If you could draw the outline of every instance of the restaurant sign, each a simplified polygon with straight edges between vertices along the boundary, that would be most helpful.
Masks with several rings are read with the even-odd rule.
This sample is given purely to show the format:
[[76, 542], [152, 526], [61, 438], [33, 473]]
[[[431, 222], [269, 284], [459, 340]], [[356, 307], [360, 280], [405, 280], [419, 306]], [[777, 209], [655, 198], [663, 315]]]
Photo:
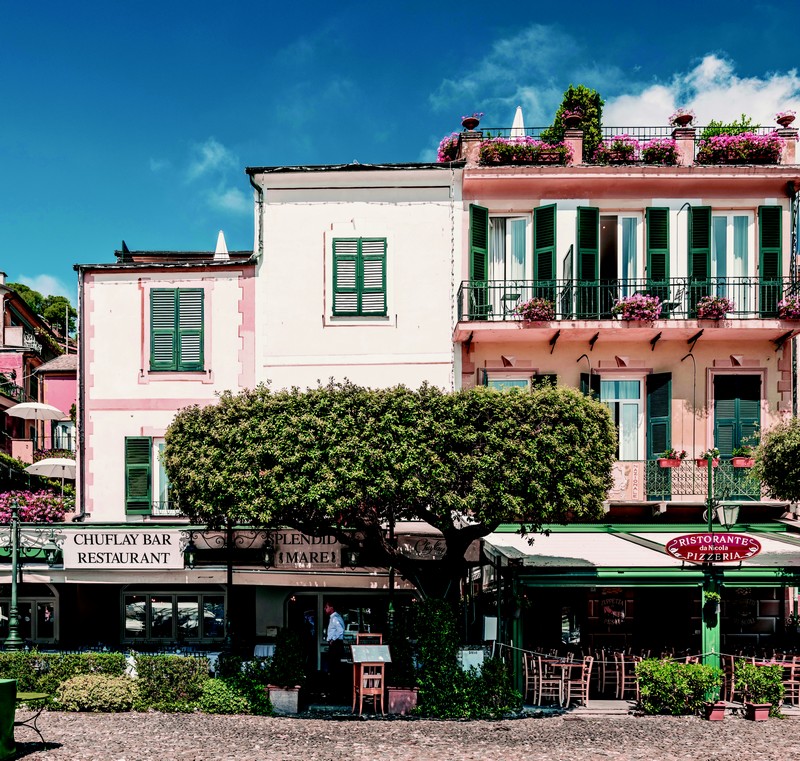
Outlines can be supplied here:
[[721, 533], [710, 532], [690, 534], [678, 536], [668, 542], [665, 547], [667, 553], [678, 559], [690, 562], [702, 563], [725, 562], [740, 562], [755, 556], [760, 553], [762, 548], [760, 542], [754, 538], [743, 534]]
[[184, 562], [179, 531], [150, 529], [144, 530], [127, 530], [123, 531], [88, 529], [64, 532], [63, 556], [65, 569], [125, 569], [148, 570], [179, 569], [184, 568]]

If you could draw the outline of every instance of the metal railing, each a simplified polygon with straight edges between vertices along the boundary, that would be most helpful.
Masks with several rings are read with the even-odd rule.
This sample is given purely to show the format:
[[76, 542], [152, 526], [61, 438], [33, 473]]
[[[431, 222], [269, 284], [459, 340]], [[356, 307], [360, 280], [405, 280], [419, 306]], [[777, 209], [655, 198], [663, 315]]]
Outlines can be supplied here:
[[[697, 467], [695, 461], [686, 459], [678, 468], [661, 468], [656, 460], [644, 461], [645, 473], [645, 492], [649, 499], [664, 499], [676, 496], [686, 496], [706, 499], [708, 495], [708, 476], [706, 467]], [[731, 460], [721, 460], [718, 467], [714, 468], [713, 495], [714, 500], [749, 501], [758, 501], [768, 496], [760, 481], [754, 477], [750, 468], [734, 468]]]
[[153, 501], [151, 504], [151, 515], [156, 516], [178, 516], [183, 515], [181, 511], [175, 504], [175, 503], [169, 500], [163, 501]]
[[0, 372], [0, 395], [19, 403], [30, 401], [34, 400], [26, 394], [23, 387], [19, 386], [12, 380]]
[[715, 319], [707, 314], [698, 313], [698, 304], [703, 297], [727, 297], [734, 306], [723, 318], [729, 320], [778, 318], [778, 302], [786, 296], [798, 292], [798, 282], [788, 278], [727, 277], [705, 279], [677, 278], [662, 281], [647, 279], [623, 279], [588, 281], [572, 279], [549, 280], [477, 281], [462, 281], [458, 291], [458, 321], [520, 321], [519, 307], [532, 298], [544, 299], [552, 306], [554, 320], [606, 320], [619, 319], [612, 311], [619, 299], [641, 294], [658, 297], [661, 305], [660, 320], [679, 319]]

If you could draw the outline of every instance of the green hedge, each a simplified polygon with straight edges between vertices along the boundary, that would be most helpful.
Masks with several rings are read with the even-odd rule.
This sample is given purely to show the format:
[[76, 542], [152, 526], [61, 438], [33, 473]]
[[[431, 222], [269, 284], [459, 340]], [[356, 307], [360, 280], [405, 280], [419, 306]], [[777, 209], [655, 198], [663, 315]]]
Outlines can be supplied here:
[[58, 687], [58, 706], [67, 711], [120, 712], [130, 711], [136, 702], [138, 695], [138, 683], [128, 676], [111, 676], [100, 674], [84, 674], [70, 678]]
[[209, 679], [208, 662], [205, 658], [185, 657], [174, 655], [136, 655], [136, 666], [139, 688], [139, 700], [136, 708], [146, 709], [151, 708], [167, 712], [188, 712], [194, 710], [194, 705], [200, 698], [203, 692], [203, 683]]
[[636, 668], [640, 690], [640, 705], [646, 714], [682, 715], [699, 713], [706, 699], [707, 692], [718, 696], [723, 677], [722, 670], [700, 664], [676, 663], [668, 660], [646, 659], [637, 664]]

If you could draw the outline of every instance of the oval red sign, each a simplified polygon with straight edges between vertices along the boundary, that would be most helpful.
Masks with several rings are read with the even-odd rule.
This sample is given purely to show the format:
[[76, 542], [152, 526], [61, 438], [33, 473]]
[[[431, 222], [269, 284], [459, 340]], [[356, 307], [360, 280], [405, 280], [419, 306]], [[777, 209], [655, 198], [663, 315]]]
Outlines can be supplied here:
[[676, 537], [668, 542], [665, 547], [666, 552], [677, 559], [699, 563], [728, 562], [739, 562], [757, 555], [762, 549], [759, 541], [752, 537], [742, 534], [709, 532], [683, 535]]

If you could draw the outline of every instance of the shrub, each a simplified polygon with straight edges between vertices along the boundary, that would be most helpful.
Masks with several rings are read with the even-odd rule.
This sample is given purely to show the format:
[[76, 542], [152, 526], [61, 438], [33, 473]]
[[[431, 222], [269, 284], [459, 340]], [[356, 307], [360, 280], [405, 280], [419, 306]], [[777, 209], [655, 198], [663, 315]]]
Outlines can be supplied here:
[[57, 690], [58, 701], [63, 709], [67, 711], [121, 712], [131, 710], [137, 699], [138, 684], [127, 676], [110, 676], [99, 674], [86, 674], [73, 677], [64, 682]]
[[67, 510], [72, 508], [74, 503], [68, 505], [63, 497], [46, 490], [42, 490], [35, 492], [26, 490], [0, 493], [0, 524], [7, 524], [11, 520], [11, 502], [15, 500], [20, 507], [19, 514], [20, 520], [27, 522], [49, 523], [62, 521]]
[[222, 680], [249, 702], [248, 712], [257, 715], [271, 715], [272, 708], [266, 687], [271, 681], [271, 658], [255, 658], [245, 662], [240, 656], [226, 655], [220, 657], [216, 681]]
[[750, 132], [760, 126], [753, 123], [752, 118], [742, 114], [739, 119], [726, 124], [720, 121], [715, 120], [711, 120], [700, 135], [700, 140], [705, 141], [712, 137], [722, 135], [737, 135]]
[[555, 317], [555, 305], [552, 300], [540, 297], [534, 297], [527, 301], [517, 305], [514, 310], [515, 314], [519, 315], [526, 321], [552, 321]]
[[499, 718], [505, 715], [519, 711], [523, 701], [521, 693], [514, 689], [506, 663], [500, 658], [489, 658], [483, 664], [480, 675], [474, 684], [475, 702], [478, 708], [471, 718]]
[[565, 132], [564, 117], [566, 113], [579, 111], [582, 113], [581, 128], [584, 133], [584, 156], [592, 156], [602, 137], [601, 129], [603, 100], [597, 91], [583, 85], [571, 86], [564, 92], [562, 102], [555, 115], [552, 125], [542, 132], [540, 137], [543, 141], [553, 144], [563, 141]]
[[202, 686], [202, 693], [198, 701], [198, 707], [202, 712], [212, 714], [245, 714], [250, 713], [250, 705], [248, 699], [237, 690], [235, 686], [222, 679], [207, 679]]
[[706, 699], [706, 693], [719, 690], [722, 683], [723, 675], [721, 670], [700, 664], [685, 664], [655, 659], [646, 659], [635, 665], [640, 687], [640, 706], [646, 714], [684, 715], [698, 713]]
[[649, 164], [655, 164], [672, 166], [678, 164], [678, 147], [676, 141], [670, 138], [655, 138], [644, 144], [641, 149], [641, 158], [644, 163]]
[[734, 681], [735, 689], [743, 693], [745, 701], [758, 704], [771, 703], [770, 716], [780, 716], [780, 704], [784, 696], [785, 689], [783, 683], [782, 666], [778, 664], [766, 666], [759, 666], [740, 660], [735, 663], [734, 674]]
[[167, 712], [177, 711], [181, 712], [193, 710], [194, 703], [201, 697], [204, 682], [208, 680], [208, 661], [204, 658], [187, 657], [167, 655], [136, 655], [136, 669], [138, 677], [139, 695], [137, 707], [145, 709], [152, 708]]
[[749, 163], [760, 164], [778, 164], [786, 141], [776, 133], [758, 134], [750, 132], [745, 132], [737, 135], [717, 135], [699, 141], [696, 162], [700, 164], [711, 164], [730, 163], [745, 164]]
[[564, 165], [572, 155], [571, 145], [563, 143], [551, 144], [529, 137], [512, 138], [498, 137], [482, 141], [480, 147], [480, 164], [500, 164], [521, 163], [540, 164], [544, 163]]
[[662, 306], [660, 299], [656, 296], [636, 293], [630, 296], [624, 297], [616, 301], [611, 310], [612, 315], [616, 316], [625, 321], [653, 321], [658, 319], [661, 313]]
[[612, 162], [632, 162], [638, 159], [640, 147], [638, 141], [634, 138], [627, 134], [619, 134], [601, 142], [600, 143], [594, 153], [594, 159], [597, 164], [608, 164]]
[[279, 633], [276, 639], [276, 645], [269, 672], [269, 678], [274, 685], [281, 687], [287, 687], [302, 686], [306, 680], [305, 665], [305, 656], [298, 633], [283, 629]]
[[765, 484], [774, 498], [793, 502], [800, 501], [800, 418], [794, 417], [776, 425], [764, 434], [756, 451], [756, 458], [754, 476]]
[[778, 314], [781, 319], [800, 319], [800, 295], [793, 294], [785, 297], [778, 302]]

